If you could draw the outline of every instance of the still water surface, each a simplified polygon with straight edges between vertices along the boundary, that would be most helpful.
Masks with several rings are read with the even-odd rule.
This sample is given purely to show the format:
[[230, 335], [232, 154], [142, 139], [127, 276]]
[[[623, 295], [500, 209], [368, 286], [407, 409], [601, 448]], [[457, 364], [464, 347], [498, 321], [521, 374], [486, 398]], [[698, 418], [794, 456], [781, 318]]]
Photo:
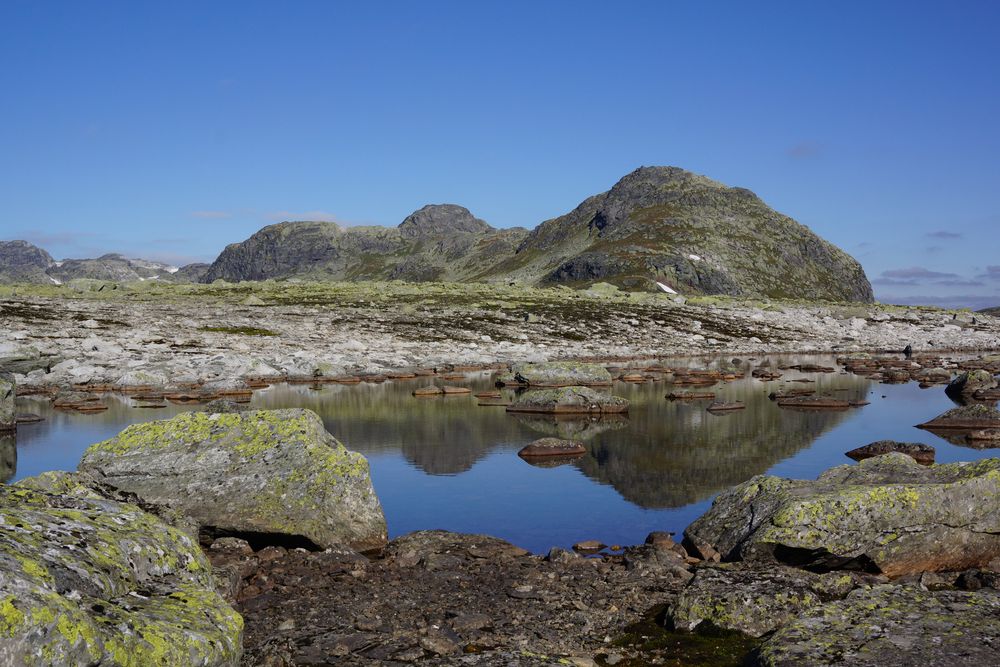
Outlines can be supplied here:
[[[745, 402], [747, 410], [718, 416], [706, 412], [707, 400], [688, 403], [665, 400], [672, 383], [615, 384], [610, 391], [632, 401], [628, 418], [614, 421], [555, 421], [549, 418], [507, 414], [502, 407], [480, 407], [471, 395], [426, 399], [412, 398], [412, 389], [428, 384], [428, 378], [351, 386], [327, 385], [320, 389], [282, 384], [255, 393], [251, 406], [258, 408], [304, 407], [316, 411], [336, 438], [367, 456], [392, 537], [415, 530], [435, 528], [495, 535], [538, 553], [589, 538], [610, 544], [637, 544], [652, 530], [680, 531], [707, 509], [716, 493], [760, 473], [810, 479], [832, 466], [851, 462], [843, 452], [878, 439], [924, 442], [935, 446], [939, 463], [1000, 456], [1000, 449], [977, 450], [955, 445], [913, 426], [954, 407], [940, 387], [922, 390], [916, 384], [884, 385], [845, 373], [811, 374], [785, 371], [782, 379], [765, 383], [749, 377], [713, 387], [720, 400]], [[111, 437], [130, 423], [167, 418], [193, 408], [171, 404], [162, 409], [132, 409], [126, 397], [109, 396], [109, 411], [87, 416], [53, 410], [47, 400], [18, 398], [18, 409], [43, 415], [46, 421], [18, 427], [15, 480], [49, 470], [73, 470], [87, 445]], [[535, 467], [515, 455], [526, 443], [548, 434], [583, 440], [589, 453], [573, 463], [549, 468]], [[841, 398], [870, 400], [872, 405], [843, 412], [798, 412], [780, 408], [766, 397], [770, 392], [806, 387]], [[812, 362], [833, 367], [833, 358], [812, 356], [771, 356], [773, 366]], [[493, 388], [490, 373], [470, 373], [462, 384], [478, 391]], [[8, 467], [14, 455], [14, 441], [0, 441]], [[672, 362], [668, 365], [711, 366], [711, 361]], [[812, 384], [791, 382], [799, 377], [816, 381]]]

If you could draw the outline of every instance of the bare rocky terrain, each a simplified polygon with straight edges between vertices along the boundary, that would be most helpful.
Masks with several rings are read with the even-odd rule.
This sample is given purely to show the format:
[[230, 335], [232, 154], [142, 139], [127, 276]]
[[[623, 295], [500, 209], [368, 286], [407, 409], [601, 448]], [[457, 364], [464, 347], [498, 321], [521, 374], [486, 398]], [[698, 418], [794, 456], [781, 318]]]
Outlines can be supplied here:
[[91, 281], [81, 286], [0, 286], [0, 362], [17, 375], [18, 385], [114, 384], [167, 386], [188, 382], [235, 382], [247, 376], [364, 376], [417, 368], [503, 365], [507, 363], [572, 358], [618, 358], [812, 351], [840, 353], [902, 349], [909, 344], [915, 352], [1000, 349], [1000, 319], [985, 314], [929, 308], [849, 303], [809, 304], [802, 302], [703, 297], [685, 300], [665, 294], [626, 293], [601, 283], [588, 290], [472, 284], [382, 282], [334, 283], [262, 282], [212, 285], [126, 284]]

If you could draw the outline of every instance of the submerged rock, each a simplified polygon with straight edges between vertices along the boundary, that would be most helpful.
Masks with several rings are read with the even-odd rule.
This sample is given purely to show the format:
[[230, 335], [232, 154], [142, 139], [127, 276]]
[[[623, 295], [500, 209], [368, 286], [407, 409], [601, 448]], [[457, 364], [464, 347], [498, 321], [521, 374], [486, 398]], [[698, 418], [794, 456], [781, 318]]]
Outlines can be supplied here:
[[552, 389], [545, 389], [526, 392], [505, 409], [509, 412], [543, 413], [548, 414], [577, 413], [624, 413], [628, 411], [629, 400], [583, 387], [574, 386]]
[[584, 386], [599, 386], [610, 385], [613, 379], [611, 374], [606, 367], [600, 364], [565, 361], [517, 364], [513, 366], [512, 371], [515, 379], [518, 383], [530, 386], [551, 387]]
[[1000, 553], [1000, 459], [988, 459], [977, 462], [922, 466], [907, 455], [893, 453], [825, 471], [816, 481], [794, 480], [759, 475], [719, 495], [708, 512], [694, 522], [684, 533], [690, 540], [708, 543], [718, 550], [724, 560], [749, 560], [774, 561], [816, 569], [860, 569], [895, 576], [926, 571], [955, 570], [983, 566]]
[[1000, 643], [1000, 593], [983, 591], [971, 592], [948, 590], [931, 592], [912, 586], [882, 585], [854, 590], [844, 599], [806, 612], [780, 629], [764, 643], [755, 656], [754, 664], [760, 667], [783, 667], [839, 665], [862, 667], [884, 667], [888, 665], [975, 666], [997, 664], [997, 647]]
[[934, 463], [936, 453], [934, 447], [921, 443], [906, 443], [889, 440], [880, 440], [846, 452], [846, 456], [858, 461], [894, 452], [902, 453], [912, 458], [919, 463], [929, 465]]
[[371, 483], [367, 460], [360, 454], [348, 450], [326, 431], [318, 415], [306, 409], [231, 413], [188, 412], [168, 420], [131, 425], [114, 438], [91, 446], [84, 454], [79, 469], [94, 476], [100, 482], [133, 493], [146, 502], [169, 506], [194, 518], [203, 529], [240, 533], [260, 533], [302, 537], [323, 548], [344, 544], [360, 549], [378, 548], [386, 542], [386, 522]]
[[0, 614], [0, 664], [105, 665], [238, 665], [241, 653], [242, 619], [215, 591], [210, 565], [192, 538], [170, 527], [135, 506], [106, 500], [43, 493], [18, 486], [0, 486]]

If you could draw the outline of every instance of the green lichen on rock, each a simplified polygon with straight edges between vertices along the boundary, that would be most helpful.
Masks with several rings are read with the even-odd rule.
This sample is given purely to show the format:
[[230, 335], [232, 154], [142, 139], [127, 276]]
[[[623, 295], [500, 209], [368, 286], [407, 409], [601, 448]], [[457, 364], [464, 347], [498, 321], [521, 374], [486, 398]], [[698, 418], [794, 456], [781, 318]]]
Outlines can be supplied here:
[[875, 570], [893, 576], [922, 571], [955, 570], [986, 565], [1000, 550], [1000, 458], [975, 462], [922, 466], [904, 454], [893, 453], [864, 460], [859, 465], [834, 467], [813, 482], [760, 476], [718, 495], [711, 509], [688, 528], [687, 534], [713, 545], [728, 560], [776, 560], [822, 568], [852, 567]]
[[209, 563], [191, 537], [161, 522], [133, 505], [95, 498], [47, 493], [21, 486], [0, 486], [0, 615], [0, 663], [16, 665], [59, 665], [92, 664], [129, 666], [162, 665], [237, 665], [241, 654], [242, 619], [215, 591]]
[[386, 542], [385, 519], [370, 480], [367, 460], [359, 453], [351, 452], [327, 432], [318, 416], [312, 411], [297, 409], [232, 413], [189, 412], [168, 420], [132, 425], [112, 439], [92, 445], [84, 454], [79, 468], [102, 483], [133, 493], [147, 503], [168, 506], [195, 519], [201, 526], [227, 531], [299, 535], [324, 548], [345, 543], [360, 549], [379, 547]]
[[831, 600], [843, 598], [856, 586], [855, 576], [836, 573], [818, 574], [791, 567], [735, 563], [705, 565], [697, 569], [694, 577], [670, 606], [667, 613], [668, 622], [677, 630], [694, 630], [705, 622], [717, 628], [740, 631], [752, 637], [759, 637], [774, 630], [812, 608]]

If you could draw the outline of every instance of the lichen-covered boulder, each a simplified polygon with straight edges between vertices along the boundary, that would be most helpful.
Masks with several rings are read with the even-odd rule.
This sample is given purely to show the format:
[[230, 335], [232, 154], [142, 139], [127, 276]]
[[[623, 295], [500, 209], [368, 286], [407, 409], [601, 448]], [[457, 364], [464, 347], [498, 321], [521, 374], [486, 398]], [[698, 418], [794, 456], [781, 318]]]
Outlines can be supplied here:
[[227, 532], [295, 535], [324, 548], [345, 544], [360, 550], [382, 547], [386, 541], [385, 518], [371, 482], [367, 460], [359, 453], [349, 451], [326, 431], [320, 417], [307, 409], [230, 413], [187, 412], [172, 419], [131, 425], [114, 438], [89, 447], [78, 468], [103, 483], [135, 494], [145, 502], [166, 505], [195, 519], [203, 529]]
[[964, 372], [959, 375], [949, 383], [945, 390], [948, 396], [955, 398], [972, 396], [976, 392], [980, 390], [987, 390], [997, 387], [998, 383], [995, 377], [989, 371], [982, 369], [977, 369]]
[[14, 432], [16, 428], [15, 393], [16, 387], [14, 378], [12, 373], [0, 371], [0, 433], [7, 433]]
[[740, 631], [756, 638], [772, 631], [800, 615], [807, 610], [829, 601], [844, 598], [858, 583], [858, 574], [840, 573], [818, 574], [792, 567], [749, 565], [738, 562], [699, 566], [694, 576], [668, 609], [666, 620], [676, 629], [689, 631], [706, 622], [718, 628]]
[[1000, 643], [1000, 593], [984, 590], [972, 592], [950, 590], [930, 592], [914, 586], [881, 585], [870, 588], [859, 588], [842, 600], [814, 608], [787, 624], [766, 640], [755, 655], [754, 663], [760, 667], [817, 667], [829, 665], [850, 665], [854, 667], [884, 667], [888, 665], [906, 665], [934, 667], [997, 665], [997, 647]]
[[554, 414], [619, 414], [628, 412], [629, 400], [584, 387], [562, 387], [564, 388], [547, 389], [528, 391], [519, 397], [505, 409], [509, 412]]
[[600, 364], [566, 361], [515, 364], [511, 369], [515, 378], [518, 382], [529, 386], [552, 387], [581, 386], [603, 386], [610, 385], [613, 379], [606, 367]]
[[978, 429], [1000, 427], [1000, 411], [993, 405], [977, 404], [953, 408], [927, 422], [917, 425], [917, 427], [934, 432], [963, 431]]
[[215, 591], [210, 564], [191, 537], [166, 525], [133, 505], [106, 500], [44, 493], [18, 486], [0, 486], [0, 665], [238, 665], [241, 653], [242, 619]]
[[710, 509], [684, 532], [690, 541], [710, 544], [727, 560], [762, 560], [820, 569], [853, 568], [895, 576], [926, 571], [957, 570], [983, 566], [1000, 555], [1000, 459], [925, 466], [898, 452], [827, 470], [815, 481], [795, 480], [759, 475], [719, 495]]

